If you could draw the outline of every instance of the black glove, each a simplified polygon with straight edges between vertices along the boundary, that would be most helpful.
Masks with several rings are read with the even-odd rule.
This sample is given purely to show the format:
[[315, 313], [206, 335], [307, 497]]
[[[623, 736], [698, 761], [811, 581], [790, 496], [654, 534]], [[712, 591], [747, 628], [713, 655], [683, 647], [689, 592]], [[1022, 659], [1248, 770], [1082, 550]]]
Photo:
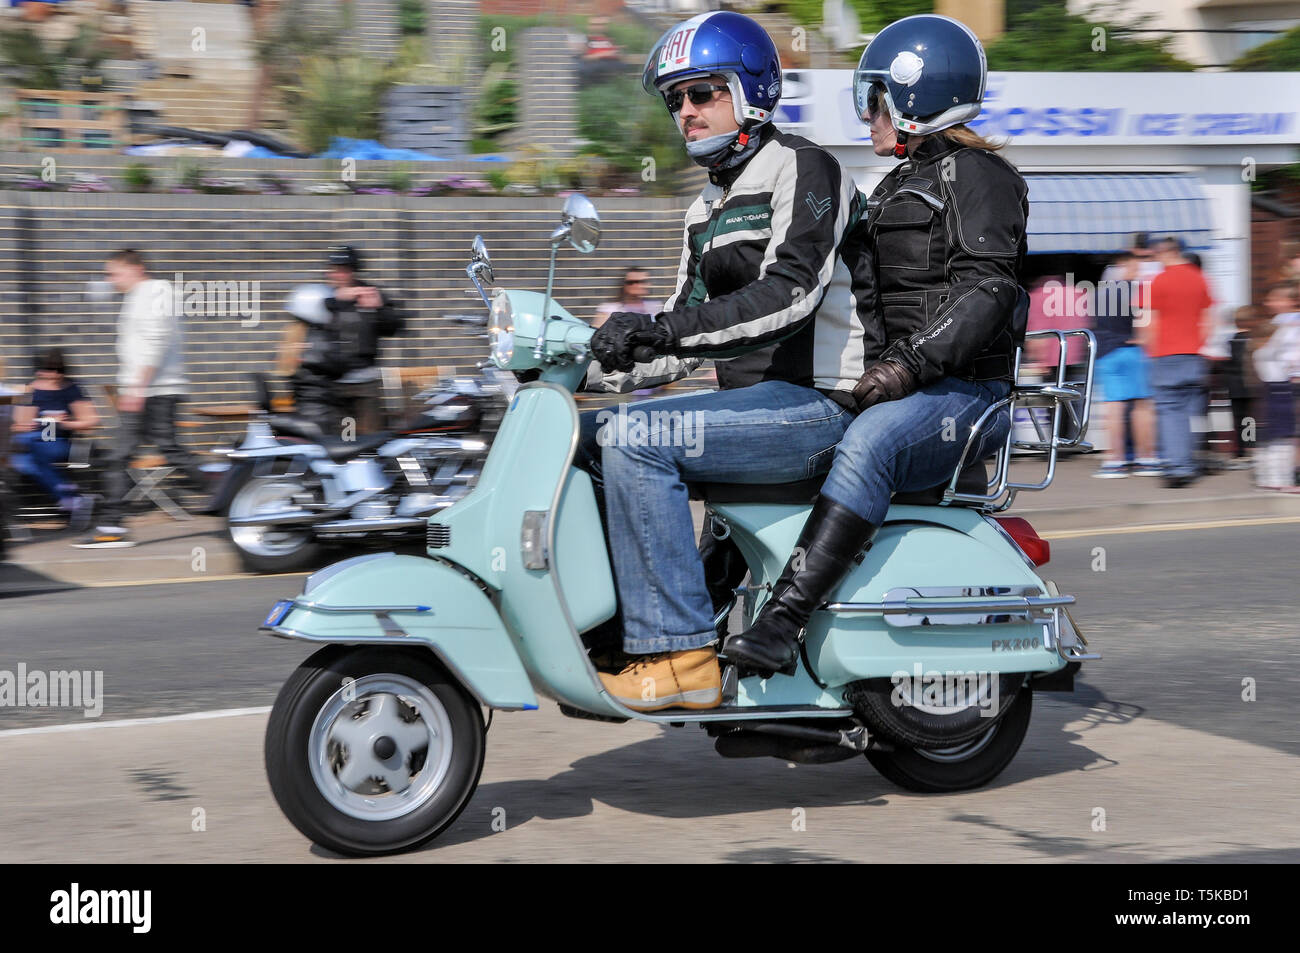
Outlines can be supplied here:
[[606, 371], [628, 372], [632, 370], [636, 362], [633, 356], [634, 349], [641, 346], [648, 346], [657, 353], [663, 353], [672, 344], [672, 336], [666, 327], [656, 323], [650, 315], [626, 312], [615, 312], [596, 330], [589, 344], [593, 356]]
[[853, 389], [852, 394], [859, 413], [876, 404], [901, 398], [911, 393], [916, 388], [916, 379], [912, 372], [894, 361], [882, 360], [869, 367]]

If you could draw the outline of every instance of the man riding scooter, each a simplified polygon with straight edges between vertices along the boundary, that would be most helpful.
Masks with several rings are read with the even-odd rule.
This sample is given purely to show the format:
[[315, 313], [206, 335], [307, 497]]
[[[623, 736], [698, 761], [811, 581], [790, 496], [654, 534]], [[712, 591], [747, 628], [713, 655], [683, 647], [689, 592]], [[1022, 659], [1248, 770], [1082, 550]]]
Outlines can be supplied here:
[[[852, 307], [822, 308], [845, 239], [860, 217], [861, 195], [833, 156], [810, 141], [779, 131], [770, 123], [780, 97], [781, 75], [776, 46], [757, 23], [739, 14], [715, 11], [684, 22], [666, 33], [647, 59], [644, 81], [647, 91], [662, 95], [695, 161], [709, 170], [710, 182], [689, 210], [675, 292], [658, 316], [615, 312], [591, 339], [591, 352], [607, 371], [606, 388], [626, 391], [685, 376], [706, 358], [731, 358], [716, 365], [721, 391], [632, 404], [629, 411], [691, 427], [694, 433], [624, 432], [611, 423], [598, 433], [598, 415], [584, 415], [582, 465], [603, 482], [609, 539], [622, 614], [623, 649], [632, 658], [619, 672], [601, 674], [606, 690], [625, 705], [647, 711], [676, 706], [710, 708], [722, 700], [712, 602], [693, 531], [686, 481], [787, 483], [823, 473], [852, 418], [852, 390], [866, 369], [864, 353], [879, 351], [879, 342], [864, 340], [864, 324]], [[645, 347], [665, 357], [638, 365], [634, 355]], [[873, 315], [874, 301], [858, 302]]]

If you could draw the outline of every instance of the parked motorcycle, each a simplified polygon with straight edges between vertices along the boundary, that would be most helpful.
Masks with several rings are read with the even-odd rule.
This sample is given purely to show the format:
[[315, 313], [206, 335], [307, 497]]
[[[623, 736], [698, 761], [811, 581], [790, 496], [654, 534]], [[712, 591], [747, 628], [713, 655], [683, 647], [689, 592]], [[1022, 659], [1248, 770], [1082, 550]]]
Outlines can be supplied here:
[[[314, 843], [345, 854], [379, 854], [415, 847], [447, 828], [472, 797], [483, 766], [491, 710], [536, 711], [543, 696], [556, 700], [566, 716], [602, 721], [701, 726], [727, 757], [770, 756], [815, 763], [862, 757], [899, 786], [918, 791], [955, 791], [987, 784], [1011, 761], [1027, 731], [1035, 691], [1070, 691], [1080, 662], [1096, 658], [1068, 615], [1074, 600], [1039, 575], [1050, 551], [1025, 520], [998, 516], [1020, 490], [1045, 488], [1051, 481], [1058, 449], [1083, 435], [1061, 436], [1062, 405], [1089, 395], [1063, 381], [1019, 387], [985, 414], [965, 444], [972, 456], [995, 419], [1021, 406], [1045, 406], [1054, 412], [1048, 439], [1027, 442], [1047, 460], [1047, 478], [1032, 484], [1010, 480], [1011, 433], [1000, 446], [991, 479], [977, 459], [928, 493], [897, 496], [875, 542], [808, 627], [796, 675], [746, 676], [723, 658], [723, 703], [718, 709], [639, 712], [625, 707], [604, 691], [582, 637], [616, 612], [616, 592], [590, 477], [572, 465], [580, 427], [572, 393], [586, 373], [591, 329], [550, 298], [557, 251], [564, 242], [589, 253], [599, 241], [599, 216], [584, 196], [571, 196], [553, 235], [547, 292], [483, 289], [492, 265], [480, 239], [468, 272], [490, 310], [491, 359], [498, 368], [541, 373], [514, 395], [475, 489], [427, 522], [427, 557], [374, 553], [339, 562], [308, 577], [301, 595], [274, 603], [261, 632], [325, 645], [295, 671], [278, 695], [266, 729], [265, 761], [272, 792], [286, 817]], [[695, 485], [716, 534], [731, 534], [748, 563], [751, 583], [739, 590], [747, 620], [756, 614], [798, 538], [819, 480], [782, 485]], [[1091, 389], [1091, 334], [1045, 331], [1058, 337], [1063, 357], [1068, 336], [1083, 335], [1090, 347], [1085, 392]]]
[[512, 375], [488, 367], [478, 376], [456, 377], [416, 396], [417, 412], [395, 430], [345, 440], [325, 435], [317, 424], [297, 417], [267, 414], [252, 421], [243, 446], [226, 454], [231, 470], [219, 494], [226, 505], [228, 535], [246, 568], [260, 572], [290, 572], [318, 562], [326, 545], [341, 542], [364, 543], [420, 540], [428, 517], [465, 496], [477, 478], [510, 393], [517, 384]]

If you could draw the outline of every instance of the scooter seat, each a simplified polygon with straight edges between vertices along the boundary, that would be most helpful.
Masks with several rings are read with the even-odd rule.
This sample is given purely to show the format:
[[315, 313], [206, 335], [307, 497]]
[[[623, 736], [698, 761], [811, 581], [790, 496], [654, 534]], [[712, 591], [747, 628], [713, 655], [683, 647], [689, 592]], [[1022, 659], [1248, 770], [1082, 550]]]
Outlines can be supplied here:
[[800, 481], [776, 484], [710, 483], [688, 483], [689, 498], [713, 504], [736, 503], [761, 503], [790, 504], [811, 503], [819, 493], [826, 477], [822, 475], [817, 477]]
[[383, 432], [370, 435], [365, 435], [355, 440], [347, 441], [336, 438], [329, 438], [319, 442], [332, 461], [342, 463], [356, 456], [376, 449], [393, 439], [393, 433]]
[[[687, 484], [690, 498], [714, 504], [766, 503], [777, 504], [796, 504], [811, 503], [819, 494], [826, 475], [804, 480], [777, 484], [697, 483]], [[957, 486], [959, 492], [984, 494], [987, 488], [987, 471], [983, 461], [976, 461], [962, 470]], [[894, 494], [891, 502], [902, 505], [938, 505], [948, 484], [946, 480], [939, 485], [922, 490]]]
[[[988, 474], [984, 461], [975, 461], [963, 469], [959, 475], [956, 488], [957, 492], [984, 495], [988, 490]], [[941, 503], [949, 481], [945, 480], [940, 484], [923, 490], [895, 493], [891, 499], [891, 503], [901, 505], [937, 505]], [[973, 505], [956, 501], [951, 505]]]
[[267, 424], [275, 434], [296, 437], [315, 443], [321, 443], [326, 439], [322, 431], [316, 423], [297, 417], [285, 415], [271, 415], [266, 420]]

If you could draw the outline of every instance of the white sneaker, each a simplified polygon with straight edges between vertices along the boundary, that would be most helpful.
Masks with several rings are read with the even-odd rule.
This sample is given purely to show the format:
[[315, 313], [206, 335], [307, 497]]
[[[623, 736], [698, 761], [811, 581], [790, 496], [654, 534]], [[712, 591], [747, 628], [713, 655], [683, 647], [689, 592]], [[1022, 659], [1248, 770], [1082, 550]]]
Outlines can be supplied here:
[[80, 541], [72, 545], [76, 548], [125, 548], [132, 547], [137, 544], [123, 527], [113, 527], [101, 526], [96, 528], [94, 532]]

